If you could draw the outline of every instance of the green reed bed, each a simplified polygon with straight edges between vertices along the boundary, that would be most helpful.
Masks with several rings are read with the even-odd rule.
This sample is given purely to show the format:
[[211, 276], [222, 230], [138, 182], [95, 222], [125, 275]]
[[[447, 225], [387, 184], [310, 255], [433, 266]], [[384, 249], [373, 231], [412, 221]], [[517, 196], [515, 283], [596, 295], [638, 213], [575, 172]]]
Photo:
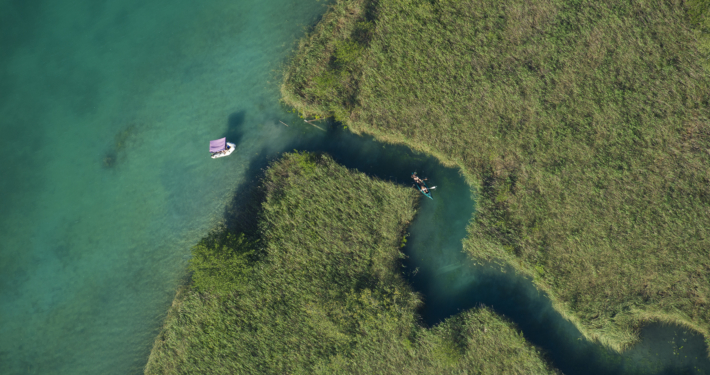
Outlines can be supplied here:
[[[695, 37], [698, 41], [698, 48], [700, 52], [706, 55], [710, 55], [710, 0], [688, 0], [686, 5]], [[700, 63], [702, 63], [708, 72], [710, 72], [710, 59], [706, 59]]]
[[557, 309], [576, 324], [587, 337], [621, 350], [638, 339], [638, 328], [647, 321], [673, 322], [694, 328], [710, 339], [710, 80], [707, 0], [672, 2], [665, 1], [559, 0], [375, 1], [338, 1], [311, 34], [304, 39], [286, 72], [282, 92], [284, 100], [306, 116], [334, 116], [355, 132], [371, 133], [381, 140], [405, 144], [438, 157], [445, 163], [459, 165], [478, 194], [477, 212], [464, 248], [476, 259], [510, 263], [550, 294]]
[[260, 214], [258, 234], [240, 235], [221, 230], [212, 233], [193, 249], [192, 283], [179, 292], [149, 358], [145, 373], [226, 374], [241, 373], [264, 374], [321, 373], [401, 374], [444, 373], [516, 374], [552, 373], [539, 354], [512, 325], [485, 308], [479, 308], [459, 315], [432, 329], [422, 328], [415, 311], [422, 302], [401, 277], [399, 261], [404, 255], [400, 251], [406, 227], [413, 217], [419, 193], [413, 189], [374, 179], [336, 164], [330, 157], [306, 153], [291, 153], [271, 165], [260, 187], [265, 195]]

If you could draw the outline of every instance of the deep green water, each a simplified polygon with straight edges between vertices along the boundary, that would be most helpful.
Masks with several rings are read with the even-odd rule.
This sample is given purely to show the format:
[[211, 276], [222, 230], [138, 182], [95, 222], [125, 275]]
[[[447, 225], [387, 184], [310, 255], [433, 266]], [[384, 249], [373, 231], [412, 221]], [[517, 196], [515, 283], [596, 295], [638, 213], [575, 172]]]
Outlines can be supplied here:
[[[455, 170], [443, 168], [431, 158], [352, 135], [333, 124], [322, 124], [327, 133], [307, 125], [278, 104], [279, 70], [305, 28], [314, 24], [325, 10], [324, 1], [238, 1], [214, 0], [36, 1], [0, 0], [0, 256], [0, 374], [139, 374], [179, 283], [183, 279], [190, 248], [212, 225], [229, 218], [224, 212], [246, 199], [245, 191], [269, 160], [293, 148], [330, 152], [341, 163], [381, 178], [409, 184], [409, 173], [415, 169], [438, 185], [434, 200], [423, 201], [407, 250], [410, 258], [402, 269], [428, 302], [422, 314], [426, 324], [434, 324], [461, 309], [486, 303], [518, 324], [528, 339], [548, 352], [551, 361], [566, 373], [634, 373], [638, 370], [699, 373], [710, 372], [701, 338], [671, 327], [652, 327], [643, 332], [646, 340], [622, 357], [579, 339], [579, 333], [550, 308], [549, 301], [526, 280], [484, 265], [476, 266], [461, 253], [461, 241], [474, 208], [471, 192]], [[237, 154], [214, 161], [207, 156], [207, 140], [225, 136], [239, 145]]]

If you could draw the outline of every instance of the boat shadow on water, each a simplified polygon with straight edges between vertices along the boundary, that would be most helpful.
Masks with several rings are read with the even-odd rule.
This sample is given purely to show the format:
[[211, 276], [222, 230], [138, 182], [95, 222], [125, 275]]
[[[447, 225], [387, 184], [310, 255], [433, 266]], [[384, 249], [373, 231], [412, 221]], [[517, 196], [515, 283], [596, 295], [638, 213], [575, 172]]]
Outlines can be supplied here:
[[[514, 270], [494, 265], [476, 264], [462, 252], [462, 241], [467, 233], [466, 228], [475, 210], [474, 195], [457, 169], [444, 167], [433, 157], [415, 152], [405, 146], [379, 143], [369, 136], [357, 136], [344, 129], [341, 124], [332, 122], [320, 125], [325, 131], [294, 124], [300, 121], [292, 118], [291, 126], [285, 127], [278, 122], [261, 130], [287, 140], [279, 150], [264, 148], [250, 161], [245, 178], [224, 213], [227, 228], [257, 236], [256, 216], [264, 196], [258, 187], [258, 183], [270, 161], [277, 159], [282, 153], [295, 150], [328, 153], [340, 164], [378, 178], [412, 187], [411, 171], [415, 171], [439, 187], [434, 193], [434, 200], [422, 199], [417, 216], [409, 228], [410, 236], [404, 249], [407, 258], [402, 263], [403, 272], [414, 289], [423, 296], [424, 304], [420, 312], [423, 324], [432, 326], [461, 311], [485, 305], [515, 323], [528, 341], [540, 348], [555, 367], [567, 374], [710, 374], [710, 362], [703, 336], [680, 327], [652, 323], [641, 330], [641, 342], [621, 354], [584, 339], [576, 327], [553, 308], [548, 295], [537, 290], [530, 279], [517, 274]], [[240, 123], [230, 128], [235, 140], [241, 139]]]

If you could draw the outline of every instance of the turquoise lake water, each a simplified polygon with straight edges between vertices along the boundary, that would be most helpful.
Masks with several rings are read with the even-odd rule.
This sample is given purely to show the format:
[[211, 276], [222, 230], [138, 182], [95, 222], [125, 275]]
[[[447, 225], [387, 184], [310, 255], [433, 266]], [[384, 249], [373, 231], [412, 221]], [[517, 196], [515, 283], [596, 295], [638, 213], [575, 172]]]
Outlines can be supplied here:
[[[710, 369], [700, 337], [673, 327], [648, 327], [642, 343], [621, 357], [579, 339], [579, 333], [549, 307], [549, 301], [532, 288], [530, 281], [491, 267], [473, 265], [461, 252], [461, 240], [475, 206], [469, 190], [455, 170], [443, 168], [434, 160], [399, 146], [385, 146], [370, 139], [352, 135], [333, 124], [322, 124], [327, 133], [307, 125], [279, 104], [280, 70], [306, 28], [316, 23], [326, 8], [323, 0], [289, 1], [164, 0], [111, 2], [92, 0], [27, 2], [0, 0], [0, 279], [0, 374], [140, 374], [178, 284], [183, 280], [190, 247], [214, 225], [225, 220], [225, 209], [247, 196], [243, 193], [269, 159], [295, 148], [329, 152], [341, 163], [381, 178], [404, 183], [414, 168], [440, 186], [433, 201], [425, 200], [413, 226], [405, 272], [428, 303], [422, 312], [425, 323], [432, 325], [458, 311], [481, 304], [489, 305], [518, 324], [528, 339], [546, 351], [552, 362], [566, 373], [701, 373]], [[224, 136], [238, 144], [238, 152], [227, 158], [212, 161], [207, 155], [208, 140]]]
[[[0, 374], [123, 374], [140, 372], [188, 259], [190, 246], [223, 216], [224, 203], [230, 200], [253, 154], [268, 145], [279, 149], [280, 139], [259, 132], [259, 126], [278, 119], [278, 73], [286, 57], [305, 28], [315, 23], [325, 10], [324, 2], [312, 1], [135, 1], [1, 1], [0, 6], [0, 131], [1, 205], [0, 226]], [[225, 135], [232, 121], [248, 123], [238, 154], [223, 164], [209, 158], [208, 141]]]

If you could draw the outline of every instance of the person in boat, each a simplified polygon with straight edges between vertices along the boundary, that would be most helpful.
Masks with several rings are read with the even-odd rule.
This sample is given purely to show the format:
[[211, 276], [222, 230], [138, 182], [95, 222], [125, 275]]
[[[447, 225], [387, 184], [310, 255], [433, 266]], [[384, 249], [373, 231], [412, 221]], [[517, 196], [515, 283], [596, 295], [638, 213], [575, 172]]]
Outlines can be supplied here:
[[414, 184], [413, 187], [419, 187], [424, 194], [428, 193], [429, 191], [425, 185], [419, 184]]
[[229, 151], [231, 147], [228, 144], [225, 149], [221, 151], [220, 151], [216, 154], [222, 155], [226, 155]]
[[425, 182], [422, 182], [428, 180], [427, 178], [422, 179], [417, 176], [415, 172], [414, 174], [413, 172], [412, 177], [417, 184], [421, 185]]
[[423, 193], [428, 193], [429, 191], [424, 183], [425, 180], [427, 180], [427, 178], [422, 179], [417, 176], [415, 172], [414, 174], [413, 172], [412, 177]]

